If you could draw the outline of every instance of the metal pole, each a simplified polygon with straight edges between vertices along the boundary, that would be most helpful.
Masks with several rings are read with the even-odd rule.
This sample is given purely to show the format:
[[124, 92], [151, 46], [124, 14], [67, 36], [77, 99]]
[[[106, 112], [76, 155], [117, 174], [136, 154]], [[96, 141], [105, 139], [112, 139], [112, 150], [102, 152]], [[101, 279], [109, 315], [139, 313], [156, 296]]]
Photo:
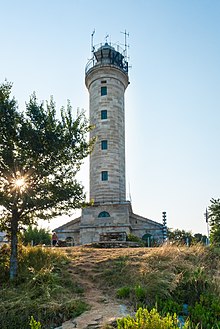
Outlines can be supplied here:
[[208, 215], [208, 211], [206, 207], [206, 211], [205, 214], [204, 214], [207, 225], [207, 234], [208, 240], [207, 241], [207, 245], [209, 245], [210, 241], [210, 231], [209, 226]]

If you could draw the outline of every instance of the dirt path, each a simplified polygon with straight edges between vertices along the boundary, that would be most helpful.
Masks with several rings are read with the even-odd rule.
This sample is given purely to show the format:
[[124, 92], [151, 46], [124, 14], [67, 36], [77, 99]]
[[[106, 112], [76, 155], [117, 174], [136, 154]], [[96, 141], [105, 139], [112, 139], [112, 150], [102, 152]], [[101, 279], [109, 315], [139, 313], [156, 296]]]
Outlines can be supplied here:
[[127, 307], [108, 295], [102, 290], [98, 286], [98, 284], [94, 277], [97, 273], [99, 262], [103, 262], [109, 254], [108, 250], [106, 255], [95, 250], [92, 254], [84, 253], [79, 249], [73, 249], [74, 257], [70, 269], [72, 275], [74, 280], [81, 285], [84, 290], [84, 299], [86, 303], [90, 306], [90, 310], [87, 311], [78, 317], [72, 320], [66, 322], [62, 324], [62, 329], [71, 329], [75, 328], [80, 329], [91, 329], [102, 328], [104, 325], [109, 324], [116, 320], [116, 319], [127, 315], [128, 313]]

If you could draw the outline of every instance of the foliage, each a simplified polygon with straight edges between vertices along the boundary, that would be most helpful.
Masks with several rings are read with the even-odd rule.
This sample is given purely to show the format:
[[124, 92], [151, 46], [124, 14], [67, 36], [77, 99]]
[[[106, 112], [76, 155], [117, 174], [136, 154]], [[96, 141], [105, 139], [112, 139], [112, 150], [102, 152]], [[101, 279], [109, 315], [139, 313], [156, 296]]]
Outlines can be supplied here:
[[199, 296], [201, 297], [199, 301], [195, 303], [194, 307], [190, 307], [189, 310], [191, 319], [195, 322], [199, 322], [202, 328], [210, 329], [211, 328], [219, 328], [220, 326], [220, 305], [219, 298], [218, 298], [214, 295], [210, 293]]
[[193, 234], [192, 232], [178, 229], [174, 229], [174, 230], [169, 228], [168, 231], [168, 238], [169, 242], [182, 245], [186, 244], [187, 245], [193, 245], [199, 243], [206, 245], [207, 243], [207, 236], [200, 233], [197, 233]]
[[8, 244], [4, 244], [0, 249], [0, 285], [4, 282], [6, 282], [8, 278], [10, 262], [10, 248]]
[[[171, 314], [186, 315], [183, 311], [183, 305], [187, 305], [190, 311], [191, 327], [198, 325], [198, 329], [211, 327], [207, 324], [217, 325], [219, 317], [219, 310], [215, 305], [220, 305], [220, 254], [219, 249], [207, 247], [198, 244], [190, 247], [183, 246], [167, 245], [160, 248], [140, 248], [135, 251], [128, 250], [128, 254], [124, 253], [110, 261], [105, 263], [105, 267], [100, 268], [99, 282], [101, 277], [104, 285], [111, 291], [115, 288], [117, 297], [124, 299], [136, 309], [141, 306], [152, 310], [157, 304], [157, 309], [160, 314], [165, 315], [169, 312]], [[207, 317], [203, 316], [201, 327], [199, 327], [199, 311], [202, 307]], [[210, 295], [210, 303], [204, 303], [203, 297]], [[215, 301], [214, 305], [211, 300]]]
[[51, 243], [51, 235], [49, 231], [44, 228], [40, 228], [31, 226], [28, 226], [28, 227], [24, 232], [21, 237], [24, 244], [25, 245], [32, 244], [35, 246], [41, 244], [50, 245]]
[[[118, 319], [117, 324], [117, 328], [120, 329], [133, 329], [137, 328], [146, 329], [178, 329], [179, 327], [178, 323], [179, 323], [178, 319], [176, 315], [177, 314], [172, 315], [168, 314], [167, 315], [163, 317], [159, 314], [155, 308], [153, 308], [150, 312], [146, 309], [139, 308], [134, 318], [130, 316], [120, 319]], [[189, 329], [190, 327], [188, 322], [186, 322], [182, 329]]]
[[[9, 284], [8, 280], [1, 281], [0, 300], [0, 329], [26, 329], [30, 328], [30, 317], [31, 315], [40, 322], [43, 328], [57, 327], [63, 322], [84, 312], [87, 308], [86, 304], [79, 299], [83, 291], [73, 280], [68, 270], [69, 259], [61, 252], [50, 248], [32, 247], [25, 247], [19, 246], [18, 254], [19, 260], [19, 274], [15, 281]], [[8, 263], [9, 255], [7, 260], [5, 256], [5, 265]]]
[[88, 155], [91, 150], [92, 143], [86, 140], [90, 127], [83, 113], [78, 113], [75, 121], [72, 114], [72, 108], [68, 102], [66, 109], [62, 108], [59, 112], [59, 120], [53, 98], [45, 104], [38, 101], [35, 94], [31, 96], [24, 112], [19, 111], [15, 99], [10, 97], [12, 84], [6, 82], [0, 86], [0, 210], [0, 229], [10, 232], [11, 244], [10, 277], [14, 279], [17, 273], [17, 234], [21, 227], [35, 223], [39, 218], [44, 219], [52, 218], [63, 213], [69, 213], [73, 208], [81, 207], [84, 200], [83, 186], [75, 178], [84, 158]]
[[41, 325], [40, 322], [35, 320], [33, 316], [31, 316], [30, 324], [30, 328], [33, 329], [41, 329]]
[[210, 240], [211, 244], [219, 247], [220, 245], [220, 199], [212, 199], [210, 200], [211, 204], [209, 207], [209, 216], [210, 234]]
[[143, 242], [140, 238], [135, 235], [130, 233], [130, 234], [127, 235], [127, 241], [136, 242], [140, 244], [142, 247], [144, 243]]
[[117, 291], [117, 297], [120, 298], [128, 298], [130, 295], [131, 291], [131, 287], [127, 286], [126, 286], [119, 288]]

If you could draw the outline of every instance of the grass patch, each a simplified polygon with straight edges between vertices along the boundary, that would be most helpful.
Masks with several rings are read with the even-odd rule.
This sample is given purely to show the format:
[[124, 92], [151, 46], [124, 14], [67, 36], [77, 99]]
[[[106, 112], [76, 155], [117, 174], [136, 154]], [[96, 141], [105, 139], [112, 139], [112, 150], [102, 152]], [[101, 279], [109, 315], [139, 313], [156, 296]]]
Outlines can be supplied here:
[[69, 259], [65, 254], [56, 249], [36, 247], [19, 247], [19, 260], [18, 279], [12, 284], [7, 280], [9, 249], [8, 251], [5, 246], [0, 254], [1, 261], [4, 259], [4, 263], [0, 263], [4, 271], [0, 273], [2, 278], [0, 293], [0, 329], [29, 329], [31, 316], [42, 324], [42, 328], [49, 329], [59, 326], [65, 321], [78, 315], [85, 311], [88, 307], [82, 300], [82, 289], [77, 283], [73, 281], [69, 272], [68, 273]]
[[140, 307], [151, 309], [157, 306], [158, 312], [166, 316], [167, 312], [171, 314], [177, 313], [187, 317], [183, 310], [183, 306], [187, 305], [190, 316], [192, 329], [197, 325], [197, 329], [204, 328], [208, 329], [220, 327], [220, 255], [219, 250], [205, 247], [198, 245], [189, 248], [185, 247], [167, 246], [160, 248], [132, 250], [118, 257], [106, 259], [101, 265], [100, 273], [97, 279], [100, 285], [109, 291], [116, 291], [115, 293], [118, 298], [126, 300], [136, 310]]

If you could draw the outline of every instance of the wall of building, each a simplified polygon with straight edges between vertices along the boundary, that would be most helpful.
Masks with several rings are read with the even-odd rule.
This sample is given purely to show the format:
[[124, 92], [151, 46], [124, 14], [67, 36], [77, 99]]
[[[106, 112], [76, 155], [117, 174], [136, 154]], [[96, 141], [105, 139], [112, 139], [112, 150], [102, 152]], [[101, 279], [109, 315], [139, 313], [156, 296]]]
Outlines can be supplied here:
[[[100, 241], [100, 234], [111, 232], [124, 232], [129, 235], [131, 229], [129, 220], [130, 206], [129, 202], [124, 204], [103, 204], [99, 206], [95, 206], [87, 207], [82, 210], [82, 213], [80, 229], [80, 243], [83, 244]], [[98, 217], [103, 212], [107, 212], [111, 217]]]

